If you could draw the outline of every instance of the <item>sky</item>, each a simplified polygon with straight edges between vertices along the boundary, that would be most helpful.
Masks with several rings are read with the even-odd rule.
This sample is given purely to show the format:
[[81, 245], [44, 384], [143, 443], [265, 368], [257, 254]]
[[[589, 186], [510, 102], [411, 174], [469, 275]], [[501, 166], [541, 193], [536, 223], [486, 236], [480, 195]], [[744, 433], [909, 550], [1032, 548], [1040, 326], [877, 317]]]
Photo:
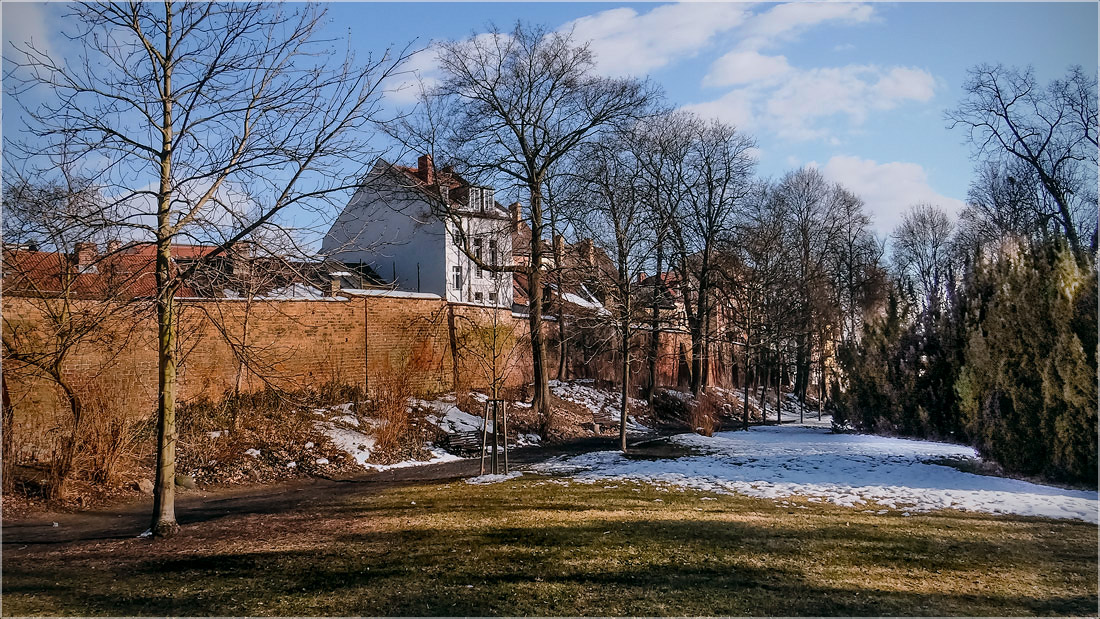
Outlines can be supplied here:
[[[801, 166], [815, 166], [865, 199], [877, 233], [888, 235], [909, 205], [928, 201], [954, 213], [962, 207], [975, 165], [963, 131], [948, 129], [943, 113], [961, 100], [967, 69], [981, 63], [1032, 66], [1043, 84], [1062, 75], [1074, 64], [1096, 73], [1098, 14], [1095, 2], [867, 3], [590, 3], [338, 2], [329, 4], [328, 35], [348, 38], [357, 53], [378, 53], [387, 47], [427, 46], [431, 41], [462, 38], [485, 31], [490, 22], [508, 30], [516, 19], [571, 31], [578, 41], [588, 41], [597, 58], [597, 71], [606, 75], [647, 77], [663, 87], [671, 104], [730, 123], [756, 138], [759, 176], [777, 178]], [[64, 50], [54, 25], [64, 6], [5, 2], [1, 13], [5, 58], [11, 54], [11, 43], [31, 39]], [[429, 52], [414, 56], [409, 67], [428, 83], [438, 75]], [[413, 88], [389, 92], [387, 99], [394, 107], [411, 103]], [[4, 114], [4, 137], [19, 132], [18, 114]], [[6, 87], [4, 108], [13, 108]]]

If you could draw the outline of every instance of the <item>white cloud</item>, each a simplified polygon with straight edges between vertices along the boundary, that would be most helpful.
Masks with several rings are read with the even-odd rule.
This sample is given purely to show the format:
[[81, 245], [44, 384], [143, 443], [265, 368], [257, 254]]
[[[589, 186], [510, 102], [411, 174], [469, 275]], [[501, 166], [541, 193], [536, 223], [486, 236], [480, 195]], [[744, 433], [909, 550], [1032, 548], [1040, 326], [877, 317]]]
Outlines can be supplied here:
[[935, 81], [931, 74], [920, 69], [907, 67], [893, 67], [886, 74], [881, 76], [874, 88], [878, 101], [889, 105], [895, 102], [905, 100], [927, 101], [933, 97], [935, 88]]
[[771, 9], [757, 15], [747, 22], [742, 30], [745, 38], [740, 46], [745, 49], [762, 49], [794, 38], [811, 27], [830, 21], [849, 23], [858, 23], [870, 21], [873, 16], [873, 7], [866, 4], [857, 4], [822, 2], [794, 2], [775, 6]]
[[684, 107], [705, 116], [713, 116], [746, 129], [774, 132], [780, 137], [793, 140], [821, 139], [828, 141], [835, 136], [822, 124], [839, 116], [853, 126], [860, 126], [872, 110], [889, 110], [911, 101], [926, 102], [934, 96], [935, 80], [928, 72], [917, 68], [899, 67], [884, 68], [873, 65], [847, 65], [803, 70], [789, 68], [777, 78], [764, 78], [732, 91], [713, 101], [688, 105]]
[[[703, 80], [703, 86], [733, 86], [738, 87], [713, 101], [693, 104], [684, 107], [706, 116], [714, 116], [748, 130], [773, 132], [784, 138], [795, 140], [820, 139], [830, 144], [838, 141], [826, 122], [839, 119], [854, 127], [862, 124], [871, 110], [890, 110], [907, 101], [928, 101], [934, 95], [935, 79], [920, 68], [850, 64], [845, 66], [806, 68], [792, 67], [784, 55], [761, 53], [763, 49], [773, 48], [796, 38], [808, 29], [828, 23], [847, 24], [865, 23], [874, 19], [874, 7], [865, 4], [821, 3], [790, 3], [778, 5], [750, 17], [736, 32], [741, 38], [736, 47], [714, 61]], [[852, 46], [838, 45], [837, 49], [846, 49]]]
[[631, 8], [614, 8], [564, 24], [562, 31], [573, 30], [576, 41], [590, 41], [591, 50], [595, 53], [600, 72], [612, 76], [641, 75], [687, 57], [693, 56], [710, 43], [716, 35], [733, 29], [745, 22], [749, 15], [747, 5], [721, 2], [701, 2], [663, 5], [642, 14]]
[[792, 70], [784, 56], [765, 56], [754, 50], [734, 50], [722, 56], [713, 63], [703, 81], [705, 86], [729, 86], [777, 79]]
[[919, 164], [907, 162], [892, 162], [882, 163], [853, 156], [840, 155], [830, 158], [820, 169], [823, 175], [831, 181], [840, 183], [862, 198], [873, 218], [873, 226], [880, 235], [888, 235], [900, 223], [903, 213], [913, 204], [925, 202], [939, 206], [952, 215], [957, 215], [964, 205], [963, 201], [940, 194], [929, 185], [926, 171]]
[[30, 2], [10, 2], [3, 5], [3, 16], [2, 35], [4, 40], [3, 56], [16, 59], [19, 55], [13, 47], [26, 48], [28, 43], [40, 51], [48, 51], [51, 43], [49, 32], [53, 29], [47, 26], [52, 21], [49, 14], [50, 8], [46, 3]]
[[384, 86], [385, 98], [395, 105], [406, 105], [414, 103], [419, 99], [422, 90], [429, 91], [439, 83], [440, 76], [437, 51], [434, 46], [430, 46], [412, 55], [405, 63], [401, 72], [391, 77]]

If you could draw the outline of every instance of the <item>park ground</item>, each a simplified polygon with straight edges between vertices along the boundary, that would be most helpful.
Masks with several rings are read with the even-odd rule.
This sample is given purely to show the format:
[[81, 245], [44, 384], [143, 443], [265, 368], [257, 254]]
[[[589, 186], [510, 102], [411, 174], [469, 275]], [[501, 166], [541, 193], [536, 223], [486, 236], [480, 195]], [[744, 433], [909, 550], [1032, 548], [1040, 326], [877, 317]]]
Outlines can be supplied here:
[[523, 475], [478, 477], [476, 459], [385, 471], [346, 480], [298, 480], [276, 486], [184, 493], [179, 502], [180, 535], [159, 541], [138, 536], [147, 525], [148, 505], [141, 503], [92, 513], [48, 515], [4, 523], [3, 615], [846, 615], [1094, 615], [1098, 612], [1096, 494], [968, 473], [943, 463], [958, 446], [828, 433], [827, 428], [795, 427], [720, 433], [713, 437], [689, 435], [640, 442], [629, 457], [614, 453], [612, 438], [593, 438], [554, 448], [538, 447], [515, 451], [513, 464]]

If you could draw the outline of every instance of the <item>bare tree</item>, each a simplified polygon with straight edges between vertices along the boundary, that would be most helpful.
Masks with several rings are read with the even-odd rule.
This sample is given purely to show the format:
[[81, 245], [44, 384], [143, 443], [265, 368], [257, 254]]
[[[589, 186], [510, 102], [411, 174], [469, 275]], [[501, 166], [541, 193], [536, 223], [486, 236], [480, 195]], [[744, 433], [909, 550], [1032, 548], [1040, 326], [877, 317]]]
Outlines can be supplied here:
[[580, 206], [575, 227], [585, 232], [612, 259], [614, 272], [596, 273], [597, 281], [604, 283], [604, 305], [611, 308], [607, 315], [614, 328], [620, 364], [621, 390], [619, 436], [621, 451], [626, 452], [626, 430], [630, 396], [632, 348], [631, 343], [641, 321], [643, 308], [636, 301], [637, 293], [635, 284], [652, 246], [651, 222], [646, 220], [651, 213], [646, 203], [645, 187], [641, 182], [642, 170], [630, 149], [631, 136], [628, 128], [619, 134], [611, 134], [584, 149], [574, 174], [573, 199]]
[[664, 112], [634, 126], [630, 148], [639, 169], [640, 199], [646, 204], [654, 245], [647, 268], [652, 268], [654, 273], [650, 295], [650, 331], [647, 356], [648, 380], [647, 400], [652, 403], [657, 383], [657, 368], [660, 345], [662, 308], [669, 303], [664, 272], [671, 249], [669, 240], [672, 218], [679, 209], [685, 195], [685, 168], [692, 137], [690, 127], [698, 121], [694, 116], [681, 112]]
[[444, 77], [441, 84], [426, 95], [419, 126], [402, 125], [403, 140], [415, 139], [430, 152], [445, 151], [447, 160], [466, 177], [497, 180], [528, 201], [525, 217], [530, 226], [530, 261], [523, 265], [491, 265], [476, 259], [467, 239], [462, 250], [481, 268], [492, 271], [526, 273], [529, 286], [529, 315], [534, 381], [533, 405], [546, 426], [550, 418], [546, 344], [542, 328], [547, 222], [547, 183], [555, 165], [581, 144], [596, 137], [604, 129], [636, 115], [655, 94], [647, 84], [631, 79], [609, 79], [594, 74], [594, 58], [587, 46], [576, 43], [569, 33], [551, 32], [542, 27], [517, 24], [510, 33], [492, 27], [489, 32], [464, 40], [443, 42], [437, 54]]
[[1057, 221], [1073, 250], [1078, 253], [1082, 248], [1081, 233], [1095, 233], [1096, 223], [1097, 143], [1096, 75], [1088, 75], [1079, 67], [1072, 67], [1064, 79], [1052, 81], [1045, 89], [1038, 82], [1032, 70], [982, 64], [971, 69], [964, 87], [967, 95], [957, 108], [947, 112], [948, 127], [962, 126], [967, 132], [977, 157], [1022, 162], [1034, 172], [1041, 187], [1051, 197], [1051, 209], [1036, 214]]
[[905, 214], [902, 222], [893, 234], [893, 263], [902, 282], [914, 289], [923, 316], [934, 316], [946, 300], [943, 295], [952, 263], [951, 240], [955, 226], [941, 208], [925, 203], [912, 206]]
[[[149, 306], [139, 297], [147, 290], [140, 280], [151, 271], [151, 264], [139, 264], [137, 269], [119, 264], [122, 246], [114, 243], [106, 254], [98, 252], [96, 239], [118, 232], [99, 226], [102, 206], [97, 188], [84, 179], [72, 175], [62, 166], [63, 181], [38, 186], [9, 172], [5, 180], [3, 229], [5, 240], [2, 265], [6, 296], [23, 298], [38, 316], [33, 316], [9, 309], [3, 315], [3, 350], [6, 399], [8, 379], [26, 373], [49, 380], [59, 389], [68, 408], [68, 423], [63, 425], [50, 464], [49, 498], [62, 498], [67, 492], [83, 422], [85, 406], [84, 389], [99, 371], [105, 370], [125, 347], [133, 331], [129, 327]], [[80, 370], [72, 365], [73, 357], [84, 347], [94, 347], [98, 352], [97, 362]], [[4, 428], [6, 441], [13, 430], [9, 421]], [[11, 410], [5, 399], [5, 415]]]
[[[315, 6], [294, 7], [246, 3], [87, 3], [74, 7], [66, 18], [75, 30], [65, 33], [83, 46], [80, 55], [62, 60], [27, 44], [9, 76], [22, 95], [35, 88], [48, 91], [44, 104], [29, 110], [33, 132], [19, 147], [28, 157], [55, 152], [62, 141], [122, 211], [121, 220], [156, 243], [156, 298], [159, 348], [158, 449], [152, 530], [155, 536], [170, 536], [178, 530], [174, 510], [176, 425], [175, 420], [177, 350], [176, 291], [194, 272], [261, 227], [274, 224], [282, 212], [327, 207], [326, 197], [352, 188], [361, 171], [356, 162], [370, 161], [368, 133], [378, 118], [382, 79], [394, 72], [406, 55], [388, 53], [358, 65], [348, 52], [328, 60], [333, 50], [319, 37], [324, 11]], [[171, 245], [190, 234], [206, 236], [218, 248], [187, 268], [174, 268]], [[235, 203], [251, 198], [247, 208]]]
[[714, 257], [721, 241], [732, 237], [736, 212], [749, 190], [754, 161], [751, 154], [755, 141], [730, 126], [714, 121], [699, 121], [688, 125], [690, 140], [684, 167], [684, 188], [683, 199], [669, 217], [670, 240], [673, 248], [674, 266], [679, 275], [678, 282], [685, 305], [689, 332], [692, 340], [691, 389], [696, 394], [707, 384], [709, 339], [714, 315]]

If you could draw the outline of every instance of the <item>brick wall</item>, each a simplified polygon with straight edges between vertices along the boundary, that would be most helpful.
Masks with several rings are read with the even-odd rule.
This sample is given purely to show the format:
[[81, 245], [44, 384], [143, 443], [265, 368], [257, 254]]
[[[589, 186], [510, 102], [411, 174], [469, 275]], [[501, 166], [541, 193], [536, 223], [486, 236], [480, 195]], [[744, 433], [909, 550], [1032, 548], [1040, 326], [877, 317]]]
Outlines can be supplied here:
[[[486, 388], [496, 373], [509, 388], [532, 381], [528, 320], [506, 311], [446, 302], [440, 299], [372, 296], [328, 300], [249, 302], [234, 300], [182, 300], [179, 306], [179, 335], [178, 400], [185, 401], [204, 395], [216, 400], [239, 385], [242, 391], [260, 390], [267, 384], [288, 390], [333, 381], [375, 388], [390, 377], [409, 382], [414, 392], [424, 395], [452, 390], [456, 378], [464, 388]], [[157, 381], [156, 322], [150, 306], [137, 315], [115, 316], [105, 321], [100, 331], [73, 350], [66, 362], [66, 375], [81, 388], [111, 399], [119, 410], [148, 415], [155, 409]], [[4, 379], [15, 413], [15, 430], [63, 427], [68, 411], [56, 386], [12, 364], [4, 364]], [[571, 344], [570, 375], [615, 382], [620, 374], [615, 353], [607, 351], [608, 341], [595, 333], [586, 351], [580, 343]], [[4, 334], [47, 331], [40, 299], [4, 298]], [[659, 385], [687, 384], [682, 353], [691, 347], [686, 334], [663, 333], [659, 358]], [[556, 376], [556, 323], [543, 323], [549, 346], [549, 376]], [[644, 335], [638, 338], [639, 359], [632, 368], [635, 386], [648, 382], [647, 366], [639, 353], [647, 349]], [[718, 385], [728, 373], [715, 358], [711, 378]], [[494, 341], [498, 367], [492, 367]]]

